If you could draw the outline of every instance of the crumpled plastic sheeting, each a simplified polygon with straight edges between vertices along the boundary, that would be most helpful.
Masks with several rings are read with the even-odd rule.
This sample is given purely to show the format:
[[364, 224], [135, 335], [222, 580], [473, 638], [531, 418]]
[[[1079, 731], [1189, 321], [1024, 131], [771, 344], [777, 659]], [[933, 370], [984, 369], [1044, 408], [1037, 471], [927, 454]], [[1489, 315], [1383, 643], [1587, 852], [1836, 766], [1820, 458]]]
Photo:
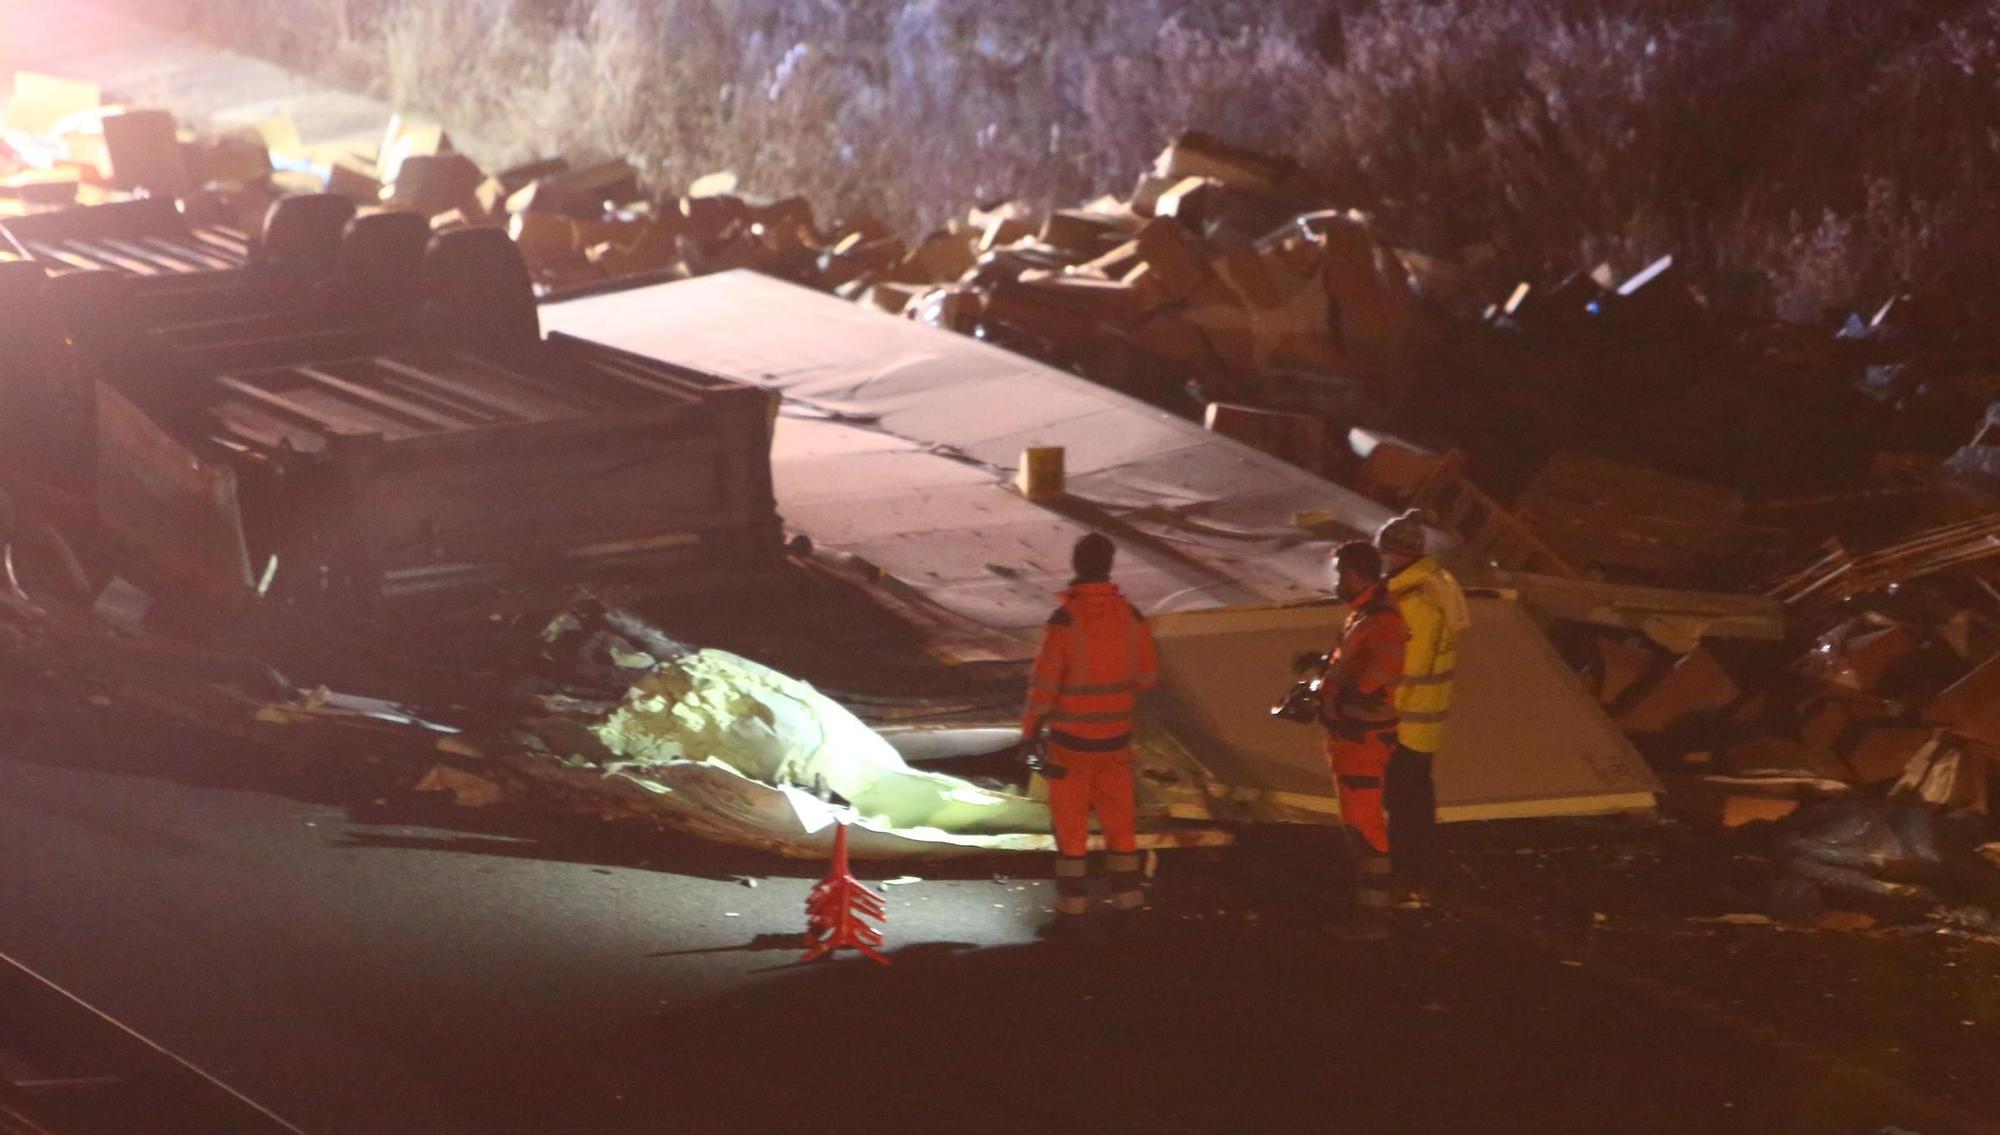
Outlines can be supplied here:
[[1821, 806], [1802, 814], [1805, 827], [1783, 845], [1789, 854], [1784, 875], [1774, 884], [1773, 911], [1789, 919], [1808, 921], [1831, 903], [1859, 902], [1912, 914], [1937, 904], [1938, 895], [1919, 881], [1936, 873], [1941, 863], [1930, 815], [1918, 808], [1885, 806], [1861, 801], [1842, 801]]
[[1787, 842], [1787, 849], [1795, 855], [1824, 864], [1861, 870], [1878, 876], [1908, 878], [1934, 871], [1941, 861], [1929, 815], [1917, 808], [1888, 807], [1857, 801], [1845, 801], [1814, 810], [1804, 831]]
[[619, 760], [605, 771], [644, 779], [648, 770], [683, 763], [718, 763], [758, 782], [816, 793], [827, 790], [850, 803], [860, 823], [885, 830], [931, 829], [960, 834], [1023, 832], [1047, 833], [1050, 821], [1046, 807], [1023, 797], [987, 790], [951, 776], [911, 769], [889, 743], [844, 708], [809, 685], [727, 651], [708, 649], [660, 664], [631, 687], [618, 709], [591, 731]]

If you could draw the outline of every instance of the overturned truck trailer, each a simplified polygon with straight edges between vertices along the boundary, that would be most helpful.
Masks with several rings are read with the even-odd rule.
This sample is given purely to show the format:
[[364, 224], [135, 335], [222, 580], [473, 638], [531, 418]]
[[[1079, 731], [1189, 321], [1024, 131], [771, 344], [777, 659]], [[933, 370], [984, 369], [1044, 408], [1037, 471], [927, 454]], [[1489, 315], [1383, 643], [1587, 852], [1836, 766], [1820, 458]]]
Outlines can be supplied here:
[[[0, 252], [8, 258], [34, 261], [53, 274], [96, 271], [180, 281], [209, 276], [204, 285], [218, 282], [218, 275], [247, 269], [264, 244], [261, 236], [227, 223], [198, 224], [189, 222], [170, 198], [143, 199], [0, 219]], [[332, 225], [336, 242], [343, 220]]]
[[281, 199], [238, 255], [224, 255], [229, 236], [189, 226], [145, 200], [9, 222], [5, 235], [35, 259], [5, 266], [12, 311], [3, 328], [29, 392], [9, 431], [63, 438], [41, 469], [96, 505], [101, 523], [124, 549], [134, 576], [229, 606], [259, 592], [358, 608], [543, 583], [633, 579], [656, 591], [690, 591], [740, 583], [772, 568], [781, 543], [767, 460], [775, 397], [753, 386], [565, 336], [542, 338], [525, 269], [505, 233], [472, 229], [433, 237], [421, 217], [401, 212], [357, 216], [346, 201], [320, 196]]
[[405, 352], [322, 359], [214, 375], [182, 393], [172, 406], [148, 415], [109, 387], [100, 391], [99, 505], [106, 525], [186, 586], [215, 597], [256, 589], [368, 603], [393, 603], [480, 588], [589, 579], [633, 578], [660, 592], [718, 587], [771, 568], [780, 540], [767, 474], [769, 396], [738, 383], [641, 359], [571, 337], [555, 336], [502, 361], [473, 352]]
[[228, 364], [228, 357], [195, 358], [188, 353], [207, 346], [259, 350], [281, 341], [298, 351], [308, 337], [341, 342], [358, 334], [408, 338], [425, 306], [419, 293], [439, 291], [422, 280], [432, 234], [421, 217], [390, 212], [357, 217], [352, 203], [327, 194], [278, 198], [251, 227], [190, 221], [171, 200], [153, 198], [0, 219], [0, 412], [5, 464], [86, 495], [94, 464], [93, 383], [100, 379], [127, 389], [148, 388], [175, 376]]

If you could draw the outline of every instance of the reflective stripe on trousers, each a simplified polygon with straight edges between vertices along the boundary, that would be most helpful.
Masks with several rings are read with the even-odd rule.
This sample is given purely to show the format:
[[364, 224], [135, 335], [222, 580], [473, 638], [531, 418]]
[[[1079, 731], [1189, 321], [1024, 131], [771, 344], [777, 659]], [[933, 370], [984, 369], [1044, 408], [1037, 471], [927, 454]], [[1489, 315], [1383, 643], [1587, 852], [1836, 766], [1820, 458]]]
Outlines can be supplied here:
[[1390, 895], [1391, 864], [1388, 856], [1370, 845], [1366, 839], [1357, 829], [1349, 827], [1349, 839], [1354, 859], [1354, 900], [1357, 912], [1365, 916], [1386, 910], [1391, 906]]
[[[1132, 851], [1107, 853], [1105, 865], [1110, 887], [1110, 906], [1119, 911], [1137, 910], [1144, 905], [1142, 862], [1140, 853]], [[1078, 915], [1086, 913], [1089, 905], [1088, 857], [1059, 855], [1055, 867], [1057, 897], [1053, 907], [1058, 915]]]
[[1088, 862], [1086, 856], [1058, 856], [1055, 866], [1055, 875], [1057, 895], [1054, 908], [1058, 915], [1080, 915], [1086, 912], [1088, 907]]
[[1060, 914], [1082, 914], [1088, 909], [1087, 856], [1091, 814], [1095, 813], [1109, 849], [1105, 866], [1110, 877], [1112, 907], [1130, 911], [1143, 905], [1139, 857], [1136, 850], [1136, 819], [1130, 746], [1111, 752], [1081, 752], [1052, 743], [1047, 756], [1066, 770], [1066, 776], [1048, 781], [1050, 807], [1058, 849], [1056, 910]]
[[1106, 866], [1109, 877], [1111, 893], [1110, 901], [1114, 910], [1127, 911], [1137, 909], [1144, 904], [1141, 868], [1141, 857], [1137, 851], [1109, 853], [1106, 858]]

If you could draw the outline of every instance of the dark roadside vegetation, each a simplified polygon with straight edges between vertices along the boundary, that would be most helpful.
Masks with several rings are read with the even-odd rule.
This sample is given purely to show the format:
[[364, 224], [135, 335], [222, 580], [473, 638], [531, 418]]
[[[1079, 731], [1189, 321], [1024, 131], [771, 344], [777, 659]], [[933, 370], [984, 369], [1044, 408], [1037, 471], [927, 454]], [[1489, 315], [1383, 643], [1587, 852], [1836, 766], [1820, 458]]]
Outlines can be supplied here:
[[1717, 0], [1317, 0], [1093, 1], [1051, 10], [1030, 2], [741, 0], [123, 0], [146, 18], [303, 68], [458, 125], [522, 158], [541, 153], [631, 157], [658, 183], [680, 185], [716, 169], [736, 170], [747, 192], [773, 197], [799, 193], [835, 212], [872, 214], [917, 234], [976, 202], [1018, 197], [1062, 204], [1127, 189], [1167, 136], [1198, 128], [1243, 145], [1292, 155], [1378, 219], [1391, 243], [1433, 256], [1490, 262], [1500, 278], [1610, 262], [1621, 277], [1670, 252], [1710, 289], [1807, 321], [1951, 271], [1980, 278], [2000, 245], [1990, 188], [2000, 170], [2000, 4], [1928, 0], [1794, 0], [1749, 6]]

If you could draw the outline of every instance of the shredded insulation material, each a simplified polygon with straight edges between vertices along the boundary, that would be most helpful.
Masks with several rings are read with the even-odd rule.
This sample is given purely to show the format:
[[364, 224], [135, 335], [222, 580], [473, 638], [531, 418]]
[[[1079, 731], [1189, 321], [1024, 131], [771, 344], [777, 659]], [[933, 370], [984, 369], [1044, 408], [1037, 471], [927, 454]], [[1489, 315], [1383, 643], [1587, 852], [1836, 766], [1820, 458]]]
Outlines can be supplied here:
[[1021, 796], [984, 789], [958, 778], [910, 768], [890, 744], [850, 712], [809, 685], [734, 654], [711, 649], [659, 664], [630, 689], [619, 708], [591, 731], [618, 759], [607, 771], [643, 780], [666, 765], [713, 762], [763, 784], [792, 789], [804, 822], [819, 793], [830, 793], [851, 805], [856, 822], [881, 830], [937, 829], [960, 834], [1049, 831], [1047, 807]]

